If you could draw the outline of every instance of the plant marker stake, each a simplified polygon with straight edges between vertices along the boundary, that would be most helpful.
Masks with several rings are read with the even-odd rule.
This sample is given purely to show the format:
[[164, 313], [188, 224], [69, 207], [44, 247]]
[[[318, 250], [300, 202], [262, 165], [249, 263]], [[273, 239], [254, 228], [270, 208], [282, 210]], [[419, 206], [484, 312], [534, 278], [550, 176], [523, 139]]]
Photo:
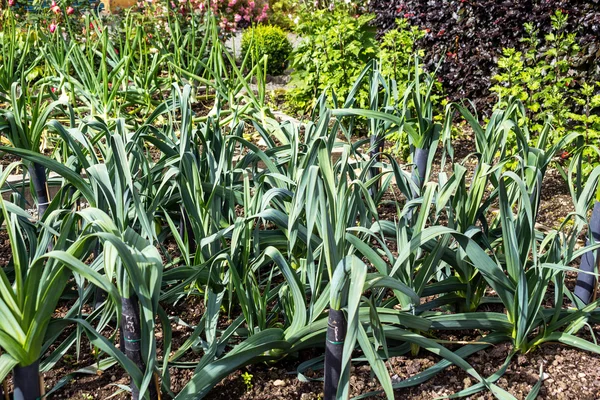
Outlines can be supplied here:
[[[379, 135], [373, 134], [370, 139], [370, 148], [371, 146], [370, 157], [371, 159], [375, 158], [377, 163], [381, 160], [379, 154], [383, 151], [384, 145], [384, 141], [382, 137], [379, 137]], [[379, 189], [379, 181], [376, 181], [369, 191], [373, 200], [376, 194]], [[370, 169], [371, 179], [381, 172], [381, 168], [373, 166]]]
[[43, 217], [48, 207], [49, 203], [49, 197], [47, 184], [46, 177], [46, 172], [44, 167], [40, 164], [34, 163], [29, 169], [30, 176], [37, 196], [38, 206], [38, 218], [40, 221]]
[[[145, 367], [141, 352], [141, 330], [138, 301], [134, 294], [129, 298], [122, 297], [121, 344], [121, 346], [126, 356], [135, 363], [140, 370], [144, 371]], [[132, 400], [139, 400], [139, 389], [132, 380], [131, 384]], [[152, 383], [148, 388], [151, 399], [158, 399], [156, 389]]]
[[[596, 282], [596, 277], [588, 273], [578, 273], [576, 285], [574, 293], [584, 304], [589, 304], [592, 299]], [[589, 228], [591, 232], [594, 243], [600, 242], [600, 201], [596, 201], [592, 213], [589, 223]], [[594, 257], [593, 251], [586, 252], [582, 257], [580, 264], [580, 270], [594, 273], [596, 260], [600, 257], [600, 252], [596, 249], [596, 257]], [[586, 245], [589, 245], [589, 239], [586, 239]]]
[[[422, 149], [415, 146], [413, 154], [413, 164], [412, 177], [413, 181], [417, 186], [421, 190], [423, 186], [425, 178], [425, 173], [427, 165], [428, 159], [429, 149]], [[407, 221], [411, 221], [413, 214], [413, 209], [410, 209], [406, 215]], [[413, 198], [417, 198], [419, 194], [416, 190], [413, 190]]]
[[[412, 177], [418, 188], [421, 190], [425, 182], [425, 178], [429, 153], [429, 148], [425, 149], [420, 148], [416, 147], [414, 152], [413, 159], [414, 164]], [[414, 193], [415, 198], [418, 194]]]
[[107, 294], [102, 288], [96, 287], [94, 294], [94, 310], [96, 310], [106, 301], [107, 295]]
[[324, 400], [332, 400], [336, 399], [339, 382], [341, 374], [343, 350], [347, 327], [345, 316], [342, 310], [338, 310], [330, 309], [328, 317], [328, 327], [326, 337], [326, 345], [324, 369]]
[[29, 365], [22, 367], [20, 366], [14, 367], [13, 371], [14, 393], [14, 400], [35, 400], [40, 399], [42, 394], [41, 392], [39, 368], [39, 360]]

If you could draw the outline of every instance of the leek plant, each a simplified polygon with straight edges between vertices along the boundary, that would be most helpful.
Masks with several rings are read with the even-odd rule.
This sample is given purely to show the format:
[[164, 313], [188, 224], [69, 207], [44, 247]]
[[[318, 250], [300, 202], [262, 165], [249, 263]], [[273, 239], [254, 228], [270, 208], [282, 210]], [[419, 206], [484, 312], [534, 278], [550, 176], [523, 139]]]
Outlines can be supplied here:
[[[584, 254], [580, 264], [580, 272], [578, 273], [576, 285], [574, 293], [585, 305], [589, 304], [596, 296], [596, 278], [592, 273], [598, 274], [597, 266], [598, 252], [591, 251]], [[586, 241], [586, 245], [600, 243], [600, 201], [596, 198], [588, 224], [590, 235]]]
[[435, 120], [434, 114], [435, 110], [431, 98], [434, 87], [435, 80], [431, 74], [423, 73], [419, 65], [419, 59], [415, 57], [414, 77], [407, 89], [403, 99], [404, 116], [405, 122], [403, 128], [407, 134], [411, 148], [412, 162], [414, 166], [413, 173], [413, 178], [419, 189], [422, 189], [429, 177], [431, 164], [435, 154], [442, 129], [442, 125]]
[[[146, 393], [151, 400], [159, 398], [160, 388], [156, 374], [157, 367], [155, 329], [155, 316], [161, 311], [158, 302], [162, 280], [163, 267], [161, 258], [156, 247], [129, 227], [123, 230], [113, 223], [108, 215], [97, 209], [89, 208], [78, 213], [86, 224], [83, 231], [91, 237], [98, 237], [103, 243], [104, 274], [109, 282], [116, 282], [116, 290], [112, 290], [120, 295], [120, 300], [117, 304], [121, 306], [120, 313], [121, 350], [137, 369], [133, 371], [129, 364], [122, 363], [123, 367], [132, 374], [131, 390], [133, 399], [145, 398]], [[111, 346], [110, 351], [114, 354], [120, 351]], [[143, 376], [141, 380], [135, 379], [139, 377], [139, 370]], [[163, 319], [163, 328], [169, 324]]]
[[[100, 215], [106, 221], [103, 229], [114, 236], [105, 237], [100, 233], [94, 233], [103, 241], [104, 272], [111, 282], [115, 278], [118, 283], [119, 304], [125, 304], [121, 310], [121, 320], [127, 322], [123, 326], [123, 348], [141, 371], [147, 371], [142, 382], [132, 382], [132, 391], [138, 397], [138, 387], [142, 395], [149, 386], [151, 396], [156, 398], [155, 359], [155, 343], [152, 326], [148, 327], [148, 312], [159, 313], [157, 304], [161, 279], [162, 263], [159, 256], [149, 250], [147, 245], [140, 247], [145, 241], [156, 242], [156, 234], [145, 209], [146, 204], [154, 204], [152, 195], [153, 181], [148, 184], [141, 175], [141, 171], [148, 171], [146, 154], [136, 144], [144, 130], [133, 135], [127, 131], [122, 120], [116, 120], [115, 132], [111, 132], [107, 126], [99, 122], [89, 124], [81, 131], [74, 128], [67, 130], [54, 120], [50, 125], [70, 146], [77, 161], [72, 165], [77, 172], [84, 170], [89, 178], [85, 179], [79, 174], [52, 160], [30, 153], [19, 153], [23, 157], [41, 163], [64, 177], [71, 184], [89, 205], [103, 208], [105, 214]], [[134, 248], [152, 259], [132, 260], [123, 254], [135, 254]], [[141, 273], [146, 274], [156, 283], [142, 291], [138, 286], [149, 280], [140, 278]], [[107, 258], [110, 249], [106, 249], [106, 241], [116, 248], [111, 254], [119, 254], [125, 259]], [[144, 319], [139, 319], [138, 300], [144, 311]], [[123, 241], [130, 247], [125, 250], [118, 246]], [[129, 284], [129, 274], [135, 274], [134, 283]], [[82, 211], [89, 221], [93, 220], [88, 213]], [[72, 204], [77, 200], [72, 197], [67, 203]], [[145, 177], [152, 179], [153, 175], [149, 174]], [[148, 300], [149, 293], [154, 300]]]
[[2, 32], [0, 32], [0, 56], [3, 62], [0, 66], [0, 94], [8, 96], [14, 83], [19, 84], [36, 66], [36, 57], [31, 49], [35, 47], [36, 37], [33, 29], [28, 29], [24, 34], [17, 25], [12, 10], [8, 8], [6, 15], [2, 20]]
[[[250, 65], [251, 59], [249, 52], [239, 66], [233, 55], [226, 49], [219, 36], [219, 29], [213, 16], [209, 14], [207, 18], [205, 39], [196, 49], [199, 54], [186, 56], [193, 60], [195, 70], [186, 70], [174, 61], [169, 61], [169, 67], [188, 80], [196, 85], [203, 85], [206, 92], [205, 98], [215, 98], [215, 104], [207, 116], [196, 119], [204, 121], [218, 112], [222, 117], [219, 123], [223, 126], [238, 122], [251, 115], [253, 120], [259, 123], [272, 134], [280, 140], [277, 123], [270, 108], [266, 106], [266, 57], [261, 60], [254, 65]], [[188, 30], [187, 35], [193, 37], [197, 34]], [[256, 79], [256, 86], [252, 87], [252, 81]], [[200, 99], [202, 96], [195, 95], [194, 99]]]
[[[0, 130], [14, 148], [26, 150], [40, 154], [43, 150], [42, 145], [47, 123], [52, 113], [60, 110], [65, 101], [61, 99], [50, 102], [44, 92], [48, 86], [32, 87], [23, 81], [20, 85], [16, 82], [12, 84], [9, 97], [10, 105], [8, 109], [0, 110]], [[34, 161], [27, 161], [27, 167], [37, 206], [38, 218], [42, 220], [50, 203], [46, 172], [45, 166]]]
[[[11, 248], [12, 258], [10, 263], [7, 267], [0, 269], [0, 303], [3, 308], [0, 345], [5, 352], [1, 357], [1, 380], [13, 368], [14, 399], [27, 400], [40, 398], [45, 390], [39, 375], [39, 364], [45, 337], [51, 318], [70, 277], [72, 271], [107, 291], [116, 299], [116, 293], [105, 278], [79, 261], [89, 254], [92, 244], [88, 239], [72, 244], [76, 234], [76, 221], [72, 216], [64, 215], [57, 211], [46, 217], [43, 225], [39, 222], [31, 222], [29, 214], [15, 205], [0, 198], [0, 207], [2, 211], [2, 220], [5, 224]], [[18, 165], [13, 163], [1, 176], [0, 185], [3, 186], [10, 173]], [[49, 247], [54, 249], [48, 253]]]
[[84, 104], [83, 109], [76, 107], [81, 116], [85, 115], [87, 120], [91, 120], [97, 117], [106, 122], [113, 121], [117, 118], [128, 115], [123, 110], [127, 89], [129, 72], [132, 62], [132, 54], [118, 54], [112, 41], [109, 37], [108, 29], [102, 29], [98, 26], [99, 22], [92, 19], [88, 15], [86, 22], [93, 28], [86, 31], [86, 40], [84, 48], [77, 42], [65, 43], [65, 51], [68, 55], [73, 72], [72, 74], [66, 74], [69, 84], [76, 94], [76, 98]]
[[[444, 213], [448, 220], [447, 225], [461, 233], [468, 234], [484, 248], [488, 248], [489, 226], [496, 219], [493, 215], [489, 217], [491, 206], [498, 195], [497, 188], [500, 175], [507, 156], [506, 151], [506, 144], [512, 132], [518, 106], [517, 102], [510, 102], [506, 109], [499, 109], [494, 112], [485, 126], [480, 125], [477, 115], [472, 114], [470, 110], [462, 105], [450, 104], [447, 108], [443, 137], [445, 143], [443, 159], [448, 155], [453, 159], [453, 149], [449, 143], [455, 110], [468, 123], [474, 134], [476, 153], [467, 156], [461, 163], [457, 162], [453, 163], [451, 177], [442, 169], [439, 174], [440, 189], [436, 204], [436, 214], [438, 218]], [[454, 292], [465, 299], [464, 303], [458, 303], [458, 311], [475, 311], [481, 303], [491, 299], [482, 298], [487, 286], [477, 268], [462, 261], [464, 254], [454, 262], [454, 273], [459, 282], [465, 285], [464, 289]], [[467, 177], [468, 168], [464, 164], [473, 157], [478, 160], [469, 183]]]
[[[166, 26], [170, 34], [165, 37], [160, 29], [155, 32], [157, 46], [166, 62], [166, 66], [172, 81], [181, 82], [188, 77], [185, 72], [205, 77], [211, 67], [209, 53], [213, 53], [212, 45], [219, 47], [218, 38], [213, 37], [213, 33], [217, 28], [217, 22], [215, 16], [211, 12], [198, 15], [194, 14], [184, 25], [175, 15], [167, 14]], [[190, 83], [198, 84], [198, 81]]]
[[[585, 242], [585, 246], [597, 244], [600, 240], [600, 188], [596, 187], [594, 192], [596, 175], [594, 170], [590, 175], [586, 184], [582, 188], [581, 165], [581, 159], [584, 148], [580, 148], [574, 155], [569, 167], [568, 175], [564, 173], [562, 169], [560, 170], [569, 183], [571, 190], [571, 194], [578, 217], [574, 222], [579, 225], [583, 221], [587, 221], [588, 229], [588, 234]], [[582, 255], [578, 272], [576, 285], [574, 291], [574, 305], [587, 305], [591, 302], [596, 299], [597, 269], [598, 251], [589, 251]], [[587, 217], [589, 208], [593, 204], [592, 211], [589, 221]], [[574, 183], [573, 173], [576, 172], [576, 178]], [[598, 151], [596, 147], [592, 150]], [[579, 229], [583, 229], [580, 225]]]

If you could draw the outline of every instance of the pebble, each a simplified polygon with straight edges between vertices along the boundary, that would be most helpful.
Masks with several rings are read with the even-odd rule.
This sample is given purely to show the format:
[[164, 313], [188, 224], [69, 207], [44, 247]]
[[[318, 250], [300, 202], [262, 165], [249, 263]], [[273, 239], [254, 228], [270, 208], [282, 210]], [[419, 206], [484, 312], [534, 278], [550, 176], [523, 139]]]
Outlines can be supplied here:
[[282, 379], [278, 379], [273, 382], [274, 387], [275, 386], [284, 386], [286, 385], [285, 381], [281, 380]]
[[542, 374], [542, 380], [546, 380], [551, 376], [548, 373], [544, 372]]
[[463, 381], [463, 382], [465, 389], [470, 387], [471, 385], [472, 387], [472, 382], [470, 378], [468, 377], [466, 377]]

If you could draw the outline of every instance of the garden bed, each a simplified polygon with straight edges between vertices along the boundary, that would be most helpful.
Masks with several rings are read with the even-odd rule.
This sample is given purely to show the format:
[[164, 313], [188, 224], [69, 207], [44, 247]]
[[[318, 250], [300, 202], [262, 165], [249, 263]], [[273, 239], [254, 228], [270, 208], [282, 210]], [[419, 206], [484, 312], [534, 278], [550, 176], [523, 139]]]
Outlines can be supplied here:
[[[527, 354], [515, 356], [498, 384], [517, 398], [525, 398], [539, 378], [540, 366], [543, 367], [544, 378], [538, 398], [575, 399], [597, 399], [600, 393], [600, 356], [558, 344], [547, 344]], [[312, 382], [299, 381], [297, 369], [301, 363], [318, 356], [319, 351], [304, 351], [275, 363], [256, 364], [240, 369], [218, 383], [206, 398], [215, 400], [236, 398], [251, 400], [291, 399], [314, 400], [323, 398], [322, 370], [301, 372]], [[62, 388], [53, 394], [53, 398], [77, 399], [106, 398], [125, 399], [129, 397], [118, 386], [129, 384], [128, 374], [121, 368], [116, 366], [92, 375], [75, 374]], [[565, 217], [573, 210], [567, 186], [555, 170], [549, 170], [542, 189], [542, 204], [538, 221], [544, 229], [557, 228]], [[447, 396], [474, 385], [473, 379], [460, 368], [451, 365], [445, 372], [422, 384], [394, 392], [397, 399], [428, 399]], [[185, 342], [205, 311], [204, 306], [197, 296], [190, 296], [173, 305], [163, 305], [171, 316], [180, 318], [188, 326], [172, 323], [174, 348]], [[422, 350], [417, 356], [392, 357], [387, 363], [393, 382], [407, 379], [432, 366], [441, 359]], [[487, 376], [500, 369], [511, 351], [511, 344], [503, 343], [476, 353], [466, 359], [474, 368]], [[91, 345], [82, 337], [82, 352], [79, 360], [73, 356], [64, 359], [49, 372], [43, 374], [46, 387], [51, 388], [65, 377], [82, 368], [94, 365], [95, 360], [85, 349]], [[367, 364], [358, 364], [352, 367], [351, 396], [357, 396], [368, 392], [382, 390]], [[478, 342], [486, 332], [450, 331], [436, 333], [436, 339], [459, 343]], [[191, 377], [193, 369], [171, 368], [171, 390], [175, 393], [182, 389]], [[456, 160], [465, 157], [474, 150], [468, 139], [456, 142]], [[0, 260], [4, 266], [10, 258], [10, 249], [6, 235], [0, 236]], [[398, 219], [395, 206], [381, 205], [379, 218], [394, 221]], [[479, 310], [505, 312], [501, 307], [482, 305]], [[567, 287], [572, 290], [575, 285], [575, 273], [569, 273]], [[73, 303], [68, 303], [57, 310], [56, 317], [63, 315]], [[225, 329], [237, 315], [221, 320], [220, 325]], [[476, 394], [473, 399], [494, 399], [493, 394]], [[201, 353], [189, 355], [185, 361], [191, 362], [200, 360]], [[600, 324], [591, 325], [594, 335], [600, 334]], [[581, 335], [587, 340], [594, 340], [587, 329]], [[168, 245], [169, 252], [177, 252], [175, 244]], [[433, 180], [439, 171], [438, 164], [434, 167]], [[159, 331], [156, 335], [159, 344], [163, 333]], [[241, 375], [251, 374], [247, 383]], [[402, 196], [395, 187], [397, 199]], [[338, 153], [331, 161], [335, 162], [339, 157]], [[549, 291], [548, 298], [552, 297], [554, 291]], [[450, 349], [459, 347], [450, 345]]]
[[[0, 155], [0, 376], [3, 394], [26, 400], [45, 398], [98, 399], [265, 399], [428, 398], [459, 396], [475, 399], [600, 398], [600, 302], [596, 272], [600, 249], [600, 151], [594, 145], [600, 131], [600, 88], [583, 69], [595, 42], [586, 32], [595, 31], [592, 12], [583, 30], [573, 31], [573, 17], [560, 8], [516, 32], [523, 50], [486, 43], [486, 67], [497, 66], [498, 76], [468, 81], [492, 69], [445, 79], [472, 49], [458, 36], [448, 39], [445, 35], [484, 20], [500, 33], [498, 13], [504, 6], [485, 7], [452, 1], [438, 33], [414, 21], [436, 22], [424, 11], [417, 16], [412, 8], [379, 38], [367, 5], [352, 1], [240, 0], [232, 1], [140, 2], [132, 13], [100, 15], [58, 1], [27, 15], [11, 0], [0, 16], [0, 134]], [[434, 53], [442, 43], [449, 61], [438, 69], [430, 63], [444, 54], [425, 54], [423, 43]], [[475, 105], [497, 95], [496, 105], [477, 110], [463, 90], [476, 92]], [[269, 19], [295, 31], [295, 44], [281, 27], [253, 24]], [[433, 1], [430, 12], [445, 16]]]

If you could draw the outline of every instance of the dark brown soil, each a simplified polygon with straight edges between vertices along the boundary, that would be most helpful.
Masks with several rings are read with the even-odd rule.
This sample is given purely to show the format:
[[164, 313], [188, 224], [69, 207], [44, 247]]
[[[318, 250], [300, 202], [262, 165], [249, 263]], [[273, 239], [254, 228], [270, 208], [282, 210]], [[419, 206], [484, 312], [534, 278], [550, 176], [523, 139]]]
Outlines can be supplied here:
[[0, 152], [0, 166], [4, 167], [16, 161], [19, 161], [20, 159], [19, 157], [9, 154], [2, 152]]
[[[506, 390], [519, 399], [524, 399], [538, 380], [540, 367], [543, 366], [544, 380], [537, 399], [598, 399], [600, 395], [600, 355], [592, 354], [559, 345], [549, 344], [527, 354], [514, 357], [506, 373], [498, 380], [497, 385]], [[231, 375], [214, 388], [208, 399], [219, 400], [238, 398], [248, 400], [295, 399], [314, 400], [323, 398], [322, 382], [300, 382], [295, 376], [295, 368], [298, 363], [291, 363], [286, 366], [276, 366], [256, 365], [248, 367]], [[411, 388], [396, 390], [396, 399], [404, 399], [427, 400], [456, 393], [475, 384], [476, 380], [459, 368], [452, 366], [432, 379], [420, 385]], [[415, 357], [394, 357], [387, 364], [394, 380], [400, 381], [415, 375], [439, 362], [439, 357], [421, 352]], [[494, 373], [505, 360], [511, 349], [509, 345], [505, 343], [472, 355], [467, 360], [481, 375], [488, 376]], [[381, 389], [372, 375], [368, 365], [352, 366], [351, 396]], [[493, 395], [487, 392], [481, 392], [467, 399], [494, 399]], [[245, 384], [242, 377], [243, 372], [252, 375], [251, 388]], [[322, 373], [318, 372], [307, 376], [322, 379]], [[596, 333], [600, 332], [596, 326]]]

